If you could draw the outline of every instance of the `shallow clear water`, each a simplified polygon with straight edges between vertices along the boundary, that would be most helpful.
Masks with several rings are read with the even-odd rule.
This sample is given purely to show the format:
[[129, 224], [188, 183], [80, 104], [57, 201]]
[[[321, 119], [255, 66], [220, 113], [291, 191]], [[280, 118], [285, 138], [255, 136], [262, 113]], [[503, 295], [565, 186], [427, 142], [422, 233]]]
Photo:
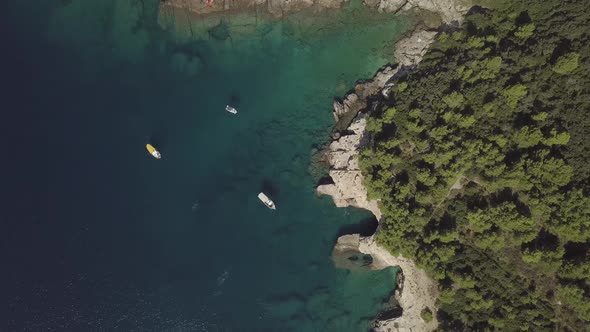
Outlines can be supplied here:
[[[265, 25], [254, 39], [234, 39], [232, 44], [213, 40], [180, 44], [156, 26], [156, 1], [144, 1], [143, 11], [134, 6], [140, 1], [74, 1], [70, 3], [30, 7], [33, 1], [24, 1], [11, 8], [9, 39], [15, 47], [5, 72], [13, 87], [4, 97], [6, 104], [19, 108], [3, 125], [14, 143], [8, 149], [17, 156], [5, 184], [16, 203], [2, 213], [8, 229], [2, 233], [3, 257], [10, 271], [1, 278], [7, 315], [1, 320], [5, 330], [331, 331], [364, 331], [392, 290], [395, 270], [356, 273], [334, 269], [329, 255], [341, 228], [370, 217], [367, 212], [335, 208], [329, 198], [317, 198], [313, 188], [318, 176], [309, 171], [313, 149], [325, 141], [333, 123], [330, 111], [333, 97], [344, 94], [358, 78], [368, 77], [386, 62], [393, 41], [406, 28], [404, 22], [388, 18], [366, 16], [355, 6], [334, 15], [328, 28], [308, 32], [303, 40], [287, 22]], [[276, 201], [278, 211], [267, 210], [255, 197], [262, 188]], [[143, 147], [150, 141], [162, 152], [163, 160], [152, 159]], [[226, 103], [235, 106], [240, 112], [234, 116], [224, 111]]]

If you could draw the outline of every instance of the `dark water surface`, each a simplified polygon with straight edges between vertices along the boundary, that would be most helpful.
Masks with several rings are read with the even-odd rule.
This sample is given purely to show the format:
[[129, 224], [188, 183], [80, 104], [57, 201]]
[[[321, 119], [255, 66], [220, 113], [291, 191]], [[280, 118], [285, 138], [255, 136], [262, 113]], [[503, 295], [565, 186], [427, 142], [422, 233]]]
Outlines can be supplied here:
[[[112, 0], [108, 1], [73, 0], [50, 3], [23, 1], [7, 6], [2, 33], [5, 48], [2, 55], [3, 79], [9, 86], [3, 89], [3, 133], [7, 135], [4, 160], [1, 247], [2, 269], [0, 330], [5, 331], [364, 331], [392, 289], [395, 270], [352, 273], [334, 269], [329, 254], [339, 231], [368, 217], [366, 213], [350, 209], [336, 209], [328, 198], [316, 198], [313, 187], [316, 180], [309, 168], [313, 148], [325, 140], [333, 122], [330, 112], [333, 96], [343, 94], [358, 78], [367, 77], [386, 62], [391, 43], [405, 28], [405, 23], [393, 20], [355, 20], [358, 9], [343, 10], [340, 28], [311, 35], [304, 41], [292, 38], [285, 23], [270, 24], [258, 37], [229, 44], [210, 41], [178, 44], [156, 25], [157, 1]], [[279, 206], [277, 212], [266, 209], [255, 196], [264, 188]], [[162, 161], [151, 158], [143, 146], [150, 141], [163, 153]], [[240, 112], [235, 116], [224, 111], [225, 104], [233, 104]]]

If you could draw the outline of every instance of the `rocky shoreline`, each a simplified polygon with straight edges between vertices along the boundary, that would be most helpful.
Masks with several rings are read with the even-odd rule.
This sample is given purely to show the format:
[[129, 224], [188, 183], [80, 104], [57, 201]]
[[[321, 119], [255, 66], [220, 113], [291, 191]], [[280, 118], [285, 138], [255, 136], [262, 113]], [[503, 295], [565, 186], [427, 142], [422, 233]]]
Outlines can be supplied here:
[[[328, 9], [334, 9], [341, 8], [343, 4], [351, 0], [215, 0], [211, 1], [203, 0], [194, 1], [178, 0], [160, 0], [160, 12], [164, 12], [170, 9], [177, 9], [189, 12], [195, 15], [210, 16], [214, 14], [251, 11], [260, 13], [263, 11], [272, 17], [279, 18], [292, 13], [306, 9], [311, 9], [316, 12]], [[460, 21], [469, 2], [465, 0], [364, 0], [363, 4], [368, 7], [386, 13], [403, 13], [418, 9], [424, 11], [428, 11], [438, 14], [443, 22], [447, 22]]]
[[[374, 108], [379, 100], [387, 96], [394, 83], [396, 75], [403, 73], [419, 63], [438, 32], [417, 28], [408, 36], [402, 39], [396, 44], [395, 55], [398, 67], [385, 66], [377, 72], [372, 80], [357, 84], [354, 90], [339, 101], [334, 102], [333, 113], [336, 123], [331, 142], [327, 149], [325, 158], [330, 167], [329, 172], [331, 183], [319, 185], [316, 190], [318, 195], [330, 195], [337, 207], [351, 206], [371, 211], [379, 221], [383, 217], [376, 200], [368, 200], [357, 158], [358, 154], [362, 151], [368, 141], [365, 134], [366, 118]], [[374, 331], [397, 331], [401, 332], [418, 331], [433, 331], [439, 326], [436, 318], [438, 290], [433, 280], [428, 277], [424, 270], [419, 269], [412, 260], [401, 256], [395, 256], [377, 244], [373, 236], [364, 238], [358, 234], [340, 236], [333, 251], [333, 258], [337, 266], [343, 268], [354, 268], [337, 262], [357, 261], [359, 255], [372, 258], [363, 260], [372, 262], [366, 267], [377, 270], [396, 265], [401, 269], [397, 282], [397, 288], [390, 302], [394, 305], [376, 318]], [[454, 19], [457, 17], [448, 13], [440, 16]], [[429, 313], [430, 318], [424, 318], [422, 313]], [[466, 14], [467, 7], [460, 14]]]
[[[373, 330], [386, 332], [401, 331], [434, 331], [438, 324], [436, 317], [436, 300], [438, 296], [438, 290], [436, 284], [427, 275], [425, 271], [418, 268], [411, 259], [400, 256], [394, 256], [376, 243], [373, 236], [365, 237], [356, 234], [340, 236], [332, 253], [333, 259], [336, 267], [352, 270], [368, 269], [379, 270], [390, 267], [397, 267], [401, 270], [397, 273], [396, 288], [393, 295], [385, 309], [375, 318]], [[422, 318], [422, 313], [426, 311], [432, 313], [432, 320], [427, 321]]]
[[[293, 16], [297, 16], [297, 24], [307, 27], [317, 24], [318, 19], [324, 19], [344, 6], [347, 2], [360, 0], [213, 0], [211, 6], [207, 6], [207, 0], [161, 0], [159, 5], [158, 22], [165, 29], [172, 32], [179, 40], [208, 40], [212, 35], [215, 39], [222, 40], [236, 38], [248, 38], [262, 25], [269, 22], [286, 19]], [[470, 0], [362, 0], [364, 6], [372, 9], [381, 13], [403, 14], [414, 17], [430, 28], [438, 27], [442, 23], [460, 21], [463, 14], [467, 10]]]
[[[369, 139], [365, 134], [366, 118], [394, 85], [396, 75], [402, 74], [419, 63], [437, 34], [436, 28], [443, 24], [459, 24], [470, 6], [470, 0], [364, 0], [362, 4], [380, 12], [396, 14], [403, 13], [417, 18], [417, 24], [414, 30], [396, 43], [394, 51], [396, 66], [387, 65], [380, 69], [371, 80], [359, 82], [351, 93], [333, 103], [333, 115], [336, 122], [330, 143], [325, 152], [324, 158], [329, 165], [329, 183], [319, 185], [316, 190], [318, 194], [331, 196], [336, 206], [341, 207], [351, 206], [371, 211], [379, 222], [382, 216], [377, 200], [368, 200], [357, 158]], [[214, 0], [212, 6], [207, 6], [206, 1], [165, 0], [160, 3], [159, 22], [165, 29], [174, 29], [177, 34], [188, 40], [208, 39], [215, 34], [220, 34], [221, 40], [253, 34], [261, 23], [284, 18], [288, 15], [300, 14], [298, 24], [304, 21], [314, 22], [313, 16], [321, 12], [327, 13], [342, 6], [347, 0]], [[391, 306], [375, 320], [374, 331], [400, 332], [434, 331], [438, 324], [436, 318], [438, 290], [435, 283], [408, 258], [393, 255], [376, 243], [374, 237], [365, 237], [355, 234], [341, 236], [334, 247], [333, 256], [336, 267], [349, 269], [368, 268], [377, 270], [393, 266], [401, 268], [397, 278], [398, 285], [390, 302]], [[422, 319], [423, 311], [431, 312], [432, 319]]]

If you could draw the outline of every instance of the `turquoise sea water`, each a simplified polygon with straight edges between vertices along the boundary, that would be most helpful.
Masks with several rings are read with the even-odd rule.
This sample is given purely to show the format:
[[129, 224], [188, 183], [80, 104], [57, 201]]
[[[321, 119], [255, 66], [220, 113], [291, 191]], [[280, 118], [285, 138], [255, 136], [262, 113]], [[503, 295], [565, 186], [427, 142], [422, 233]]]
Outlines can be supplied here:
[[[3, 92], [4, 102], [15, 110], [1, 124], [10, 137], [8, 151], [15, 157], [4, 185], [14, 201], [3, 211], [2, 254], [6, 267], [2, 285], [4, 311], [0, 330], [69, 331], [364, 331], [392, 291], [395, 269], [373, 272], [351, 272], [334, 269], [329, 254], [340, 231], [371, 216], [359, 210], [335, 208], [329, 198], [317, 198], [314, 193], [315, 177], [310, 170], [312, 152], [327, 139], [333, 121], [330, 111], [334, 96], [342, 95], [360, 78], [368, 77], [387, 61], [393, 42], [407, 24], [394, 18], [366, 15], [355, 5], [332, 18], [336, 24], [307, 33], [303, 40], [286, 21], [263, 26], [252, 38], [235, 39], [231, 43], [214, 40], [179, 42], [156, 25], [157, 1], [93, 1], [75, 0], [43, 5], [27, 0], [10, 7], [5, 39], [15, 51], [4, 55], [4, 78], [11, 82], [11, 88]], [[262, 188], [276, 201], [278, 211], [267, 210], [255, 197]], [[144, 149], [148, 141], [158, 147], [164, 159], [156, 161]], [[235, 116], [223, 111], [227, 103], [240, 110]]]

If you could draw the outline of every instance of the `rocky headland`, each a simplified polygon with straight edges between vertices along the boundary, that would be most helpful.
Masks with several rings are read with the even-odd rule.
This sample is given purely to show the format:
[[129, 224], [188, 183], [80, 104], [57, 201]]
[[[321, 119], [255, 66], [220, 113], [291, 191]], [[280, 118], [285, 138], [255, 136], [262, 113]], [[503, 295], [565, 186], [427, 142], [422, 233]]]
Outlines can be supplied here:
[[[319, 21], [329, 20], [330, 15], [350, 1], [361, 1], [359, 0], [210, 0], [161, 0], [158, 18], [159, 24], [164, 28], [173, 32], [176, 37], [182, 40], [206, 40], [212, 37], [218, 40], [248, 38], [267, 23], [297, 17], [293, 21], [304, 30], [309, 27], [317, 25]], [[460, 20], [463, 13], [467, 10], [470, 0], [362, 0], [363, 5], [381, 13], [405, 14], [414, 18], [429, 28], [435, 28], [441, 24]]]
[[[334, 101], [333, 115], [337, 123], [325, 156], [326, 160], [330, 166], [329, 175], [332, 183], [319, 185], [316, 190], [318, 194], [331, 196], [336, 206], [341, 207], [351, 206], [371, 211], [379, 221], [382, 215], [377, 200], [369, 200], [363, 182], [363, 177], [358, 162], [358, 155], [369, 141], [365, 134], [366, 118], [379, 101], [387, 95], [398, 73], [402, 74], [407, 67], [400, 65], [393, 67], [388, 65], [382, 68], [373, 79], [356, 85], [354, 90], [340, 101]], [[437, 327], [436, 314], [436, 300], [438, 293], [434, 282], [408, 258], [393, 255], [376, 243], [374, 237], [364, 237], [357, 234], [340, 236], [333, 252], [334, 262], [350, 260], [359, 255], [371, 255], [372, 261], [368, 268], [379, 270], [391, 266], [398, 266], [402, 271], [398, 273], [397, 288], [390, 302], [392, 306], [385, 311], [398, 312], [393, 315], [382, 314], [375, 322], [375, 331], [432, 331]], [[406, 65], [414, 65], [419, 61], [434, 38], [436, 32], [417, 30], [409, 36], [399, 41], [396, 50], [397, 61]], [[428, 322], [422, 319], [421, 314], [424, 309], [433, 313], [433, 319]], [[401, 310], [394, 310], [398, 304]]]
[[[331, 196], [336, 206], [341, 207], [351, 206], [371, 211], [379, 221], [382, 216], [378, 201], [368, 199], [357, 157], [366, 145], [369, 139], [365, 133], [366, 118], [395, 84], [396, 75], [401, 75], [419, 63], [437, 34], [435, 30], [428, 30], [423, 27], [417, 27], [412, 33], [397, 42], [395, 52], [397, 67], [386, 66], [377, 72], [372, 80], [361, 82], [355, 86], [354, 90], [340, 100], [334, 102], [333, 113], [336, 123], [331, 142], [325, 153], [326, 160], [330, 167], [329, 173], [330, 183], [319, 185], [316, 190], [318, 194]], [[374, 237], [363, 237], [358, 234], [340, 236], [333, 251], [333, 258], [337, 267], [355, 269], [341, 262], [358, 262], [360, 257], [364, 257], [365, 267], [378, 270], [391, 266], [398, 266], [401, 270], [397, 279], [397, 288], [390, 302], [391, 306], [376, 318], [374, 331], [434, 331], [438, 324], [436, 317], [438, 290], [433, 280], [428, 277], [424, 270], [419, 269], [411, 259], [400, 256], [395, 256], [377, 244]], [[468, 8], [462, 7], [458, 16], [452, 12], [441, 13], [447, 24], [457, 24]], [[439, 1], [438, 4], [446, 3], [445, 8], [456, 8], [451, 1]], [[426, 0], [427, 5], [433, 3]]]
[[[261, 15], [267, 14], [274, 17], [281, 17], [294, 12], [300, 11], [304, 9], [311, 9], [316, 12], [328, 9], [334, 9], [339, 8], [350, 0], [210, 0], [212, 1], [204, 0], [190, 1], [184, 0], [162, 0], [160, 3], [160, 11], [165, 14], [170, 10], [179, 10], [188, 12], [194, 15], [207, 15], [225, 13], [236, 13], [248, 11], [255, 12]], [[468, 2], [456, 0], [364, 0], [363, 4], [380, 12], [393, 13], [407, 12], [418, 9], [432, 12], [441, 16], [442, 21], [447, 22], [457, 21], [461, 20], [464, 11]]]

